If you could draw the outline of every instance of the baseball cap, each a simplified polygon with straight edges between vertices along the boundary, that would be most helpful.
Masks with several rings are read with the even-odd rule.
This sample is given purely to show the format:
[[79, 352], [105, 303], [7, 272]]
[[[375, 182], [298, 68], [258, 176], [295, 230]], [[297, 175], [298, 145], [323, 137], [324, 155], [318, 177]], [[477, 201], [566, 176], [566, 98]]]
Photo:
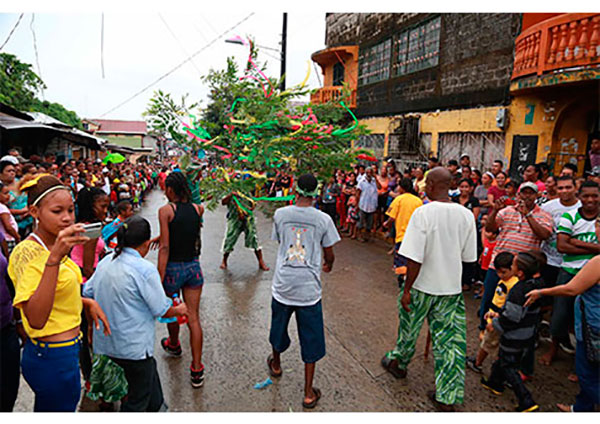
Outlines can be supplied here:
[[11, 155], [7, 155], [0, 158], [0, 161], [6, 161], [10, 162], [14, 165], [20, 164], [19, 163], [19, 161], [17, 157]]
[[521, 184], [520, 188], [519, 186], [519, 191], [521, 191], [526, 188], [528, 188], [532, 190], [536, 193], [538, 193], [539, 190], [537, 185], [534, 183], [529, 181]]
[[464, 157], [470, 158], [468, 154], [464, 153], [460, 156], [460, 159], [466, 158]]

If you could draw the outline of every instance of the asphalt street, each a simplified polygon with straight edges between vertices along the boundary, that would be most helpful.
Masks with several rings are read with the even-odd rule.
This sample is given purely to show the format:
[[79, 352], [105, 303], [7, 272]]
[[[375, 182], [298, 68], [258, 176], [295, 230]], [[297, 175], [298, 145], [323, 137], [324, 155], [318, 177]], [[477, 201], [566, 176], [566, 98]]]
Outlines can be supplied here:
[[[265, 360], [270, 352], [269, 333], [272, 271], [259, 271], [253, 252], [243, 248], [243, 239], [239, 240], [235, 250], [230, 256], [228, 271], [219, 269], [225, 226], [225, 207], [205, 214], [201, 260], [205, 280], [200, 307], [200, 315], [204, 333], [204, 347], [205, 383], [203, 388], [193, 389], [189, 382], [189, 368], [191, 361], [187, 327], [181, 330], [181, 341], [184, 353], [180, 358], [168, 357], [159, 346], [159, 340], [167, 335], [166, 325], [157, 323], [155, 352], [166, 401], [171, 411], [201, 412], [206, 411], [237, 412], [302, 411], [304, 373], [294, 319], [290, 323], [291, 348], [282, 355], [283, 376], [268, 387], [257, 391], [253, 386], [269, 377]], [[322, 390], [323, 397], [314, 411], [331, 412], [410, 412], [435, 410], [425, 394], [434, 387], [434, 367], [432, 353], [427, 360], [424, 355], [427, 326], [422, 329], [415, 356], [408, 369], [408, 378], [399, 381], [383, 370], [380, 364], [381, 357], [395, 343], [398, 322], [397, 299], [398, 287], [391, 269], [392, 259], [387, 253], [390, 247], [380, 240], [364, 244], [345, 238], [335, 248], [336, 261], [332, 272], [323, 276], [323, 302], [327, 355], [317, 364], [314, 384]], [[578, 391], [578, 385], [567, 380], [568, 374], [574, 370], [573, 357], [562, 352], [551, 367], [536, 364], [534, 379], [526, 384], [543, 411], [556, 411], [555, 402], [572, 403]], [[457, 409], [464, 411], [512, 411], [516, 403], [512, 391], [508, 390], [499, 398], [486, 391], [479, 384], [480, 375], [466, 370], [465, 403]], [[275, 264], [277, 243], [270, 240], [272, 221], [258, 212], [257, 217], [259, 242], [262, 246], [267, 264], [273, 269]], [[476, 309], [480, 302], [466, 293], [468, 355], [475, 354], [478, 344]], [[153, 235], [158, 234], [158, 208], [167, 201], [160, 191], [152, 191], [140, 213], [152, 223]], [[33, 411], [33, 396], [23, 378], [15, 411]], [[98, 411], [97, 404], [82, 397], [80, 411]], [[152, 251], [147, 258], [156, 264], [157, 253]], [[542, 342], [536, 354], [541, 355], [548, 346]], [[489, 373], [491, 362], [489, 358], [484, 366], [485, 374]]]

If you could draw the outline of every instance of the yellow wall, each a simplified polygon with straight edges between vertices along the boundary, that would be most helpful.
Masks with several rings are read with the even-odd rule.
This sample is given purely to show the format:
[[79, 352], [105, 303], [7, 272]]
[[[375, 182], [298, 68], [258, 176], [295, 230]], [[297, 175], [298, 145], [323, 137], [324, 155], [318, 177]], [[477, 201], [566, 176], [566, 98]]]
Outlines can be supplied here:
[[431, 150], [437, 154], [438, 146], [439, 133], [450, 132], [502, 132], [502, 129], [496, 126], [496, 116], [498, 111], [502, 107], [486, 107], [482, 108], [463, 109], [435, 112], [430, 112], [422, 115], [420, 122], [420, 133], [432, 133], [431, 144]]
[[[536, 162], [547, 161], [549, 154], [563, 153], [585, 155], [590, 128], [589, 116], [598, 110], [597, 91], [584, 87], [566, 89], [554, 86], [537, 89], [525, 94], [515, 94], [510, 106], [509, 112], [510, 122], [506, 136], [506, 156], [510, 157], [514, 135], [538, 135], [538, 144]], [[568, 157], [557, 156], [555, 172], [567, 161]], [[579, 174], [583, 172], [584, 160], [579, 160]], [[532, 118], [528, 123], [526, 120], [528, 114]]]
[[[463, 109], [425, 113], [420, 115], [420, 133], [431, 133], [431, 145], [430, 150], [437, 155], [439, 133], [448, 132], [502, 132], [502, 130], [496, 126], [496, 115], [500, 107], [487, 107], [483, 108]], [[364, 125], [374, 134], [385, 134], [385, 148], [384, 155], [388, 155], [388, 138], [390, 132], [394, 130], [395, 126], [392, 122], [402, 115], [363, 119], [358, 122]]]

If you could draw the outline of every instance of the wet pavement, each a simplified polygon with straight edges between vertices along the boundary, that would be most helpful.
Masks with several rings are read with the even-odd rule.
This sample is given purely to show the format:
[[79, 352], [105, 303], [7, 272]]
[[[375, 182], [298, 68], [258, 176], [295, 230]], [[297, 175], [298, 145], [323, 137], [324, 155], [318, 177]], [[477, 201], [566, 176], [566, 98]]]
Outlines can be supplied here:
[[[203, 362], [205, 366], [205, 386], [194, 390], [189, 383], [189, 368], [191, 361], [187, 327], [180, 332], [184, 355], [179, 358], [168, 357], [159, 346], [160, 338], [167, 336], [166, 325], [156, 323], [155, 355], [166, 401], [171, 411], [201, 412], [206, 411], [237, 412], [302, 411], [304, 372], [301, 360], [295, 321], [291, 320], [289, 329], [292, 345], [282, 356], [283, 376], [261, 391], [252, 387], [269, 377], [265, 360], [271, 349], [268, 340], [270, 313], [272, 271], [259, 271], [254, 253], [244, 248], [241, 238], [229, 259], [229, 270], [220, 270], [221, 249], [225, 228], [225, 207], [205, 214], [201, 262], [205, 279], [200, 308], [200, 316], [204, 332]], [[387, 255], [390, 246], [379, 240], [364, 244], [346, 238], [334, 248], [336, 257], [333, 272], [323, 275], [323, 305], [327, 353], [326, 357], [317, 363], [314, 384], [322, 390], [323, 395], [315, 411], [330, 412], [410, 412], [435, 410], [425, 394], [434, 387], [433, 357], [423, 358], [427, 326], [422, 329], [415, 356], [408, 368], [408, 378], [398, 381], [380, 367], [380, 359], [392, 346], [397, 336], [397, 284], [391, 269], [391, 256]], [[526, 384], [543, 411], [556, 411], [555, 402], [571, 403], [578, 391], [578, 385], [567, 380], [567, 376], [574, 368], [573, 356], [562, 353], [551, 367], [536, 364], [534, 379]], [[480, 375], [466, 369], [465, 403], [457, 409], [463, 411], [512, 411], [516, 403], [512, 391], [508, 390], [499, 398], [480, 387]], [[257, 217], [258, 235], [267, 264], [273, 269], [275, 263], [277, 243], [270, 240], [271, 220], [258, 213]], [[476, 354], [478, 335], [476, 313], [479, 301], [466, 294], [468, 355]], [[153, 235], [158, 234], [158, 208], [167, 201], [160, 191], [153, 191], [148, 197], [140, 213], [152, 223]], [[33, 411], [33, 395], [23, 379], [15, 411]], [[97, 404], [82, 398], [80, 411], [98, 411]], [[536, 352], [538, 356], [546, 350], [547, 345], [543, 342]], [[156, 263], [157, 253], [152, 251], [146, 258]], [[484, 366], [484, 372], [488, 375], [491, 363], [489, 357]]]

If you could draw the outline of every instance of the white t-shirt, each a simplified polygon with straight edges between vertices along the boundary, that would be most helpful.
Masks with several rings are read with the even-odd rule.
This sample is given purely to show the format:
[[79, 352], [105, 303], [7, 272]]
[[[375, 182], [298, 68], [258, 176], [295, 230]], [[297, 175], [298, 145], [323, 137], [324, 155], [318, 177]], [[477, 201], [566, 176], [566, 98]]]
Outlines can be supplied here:
[[321, 298], [322, 291], [321, 284], [321, 274], [322, 252], [323, 248], [330, 247], [341, 240], [330, 216], [312, 207], [300, 207], [293, 205], [281, 208], [275, 211], [272, 238], [279, 242], [279, 246], [272, 286], [272, 295], [277, 301], [286, 305], [299, 306], [310, 306], [316, 304]]
[[541, 207], [541, 209], [547, 212], [552, 216], [554, 224], [553, 232], [550, 238], [542, 242], [541, 247], [541, 251], [547, 255], [547, 264], [556, 267], [561, 267], [563, 262], [563, 255], [557, 251], [557, 230], [560, 220], [564, 213], [568, 212], [574, 209], [579, 209], [581, 206], [581, 202], [577, 199], [577, 203], [571, 206], [564, 206], [560, 201], [560, 199], [554, 199], [544, 203]]
[[422, 264], [413, 288], [431, 295], [454, 295], [462, 293], [462, 262], [471, 263], [477, 261], [477, 248], [475, 220], [471, 211], [459, 204], [455, 203], [434, 201], [416, 209], [409, 222], [403, 241], [399, 250], [400, 254], [414, 261]]

